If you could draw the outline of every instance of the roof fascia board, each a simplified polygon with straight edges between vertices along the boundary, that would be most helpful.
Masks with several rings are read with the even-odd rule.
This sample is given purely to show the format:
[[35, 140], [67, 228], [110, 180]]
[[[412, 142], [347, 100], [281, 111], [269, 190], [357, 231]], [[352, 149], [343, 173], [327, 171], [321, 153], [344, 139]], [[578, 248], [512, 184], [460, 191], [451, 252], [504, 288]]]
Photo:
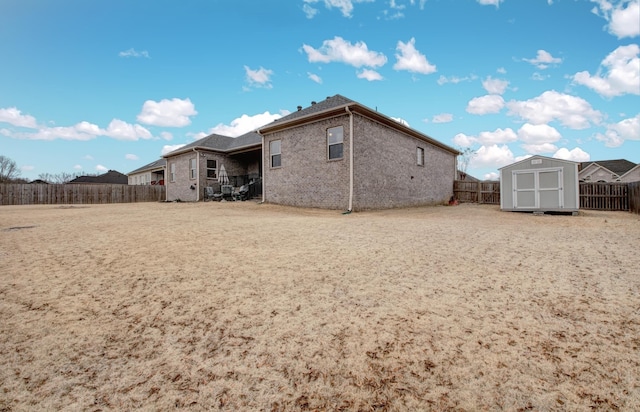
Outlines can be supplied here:
[[347, 115], [346, 109], [347, 107], [352, 111], [379, 123], [397, 130], [447, 151], [455, 155], [461, 154], [459, 151], [444, 144], [416, 130], [406, 126], [380, 113], [358, 103], [349, 103], [318, 112], [292, 119], [288, 121], [265, 126], [259, 130], [259, 134], [267, 134], [285, 130], [305, 124], [314, 122], [341, 115]]

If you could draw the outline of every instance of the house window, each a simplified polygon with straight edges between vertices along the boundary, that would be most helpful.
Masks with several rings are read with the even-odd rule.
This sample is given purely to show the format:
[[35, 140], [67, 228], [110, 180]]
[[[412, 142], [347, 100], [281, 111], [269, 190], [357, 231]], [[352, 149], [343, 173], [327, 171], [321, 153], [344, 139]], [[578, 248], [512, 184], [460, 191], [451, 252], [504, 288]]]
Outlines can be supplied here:
[[207, 162], [207, 178], [217, 179], [217, 162], [216, 160], [208, 159]]
[[191, 179], [195, 179], [196, 177], [196, 159], [194, 158], [195, 159], [190, 159], [190, 177]]
[[416, 154], [417, 156], [417, 165], [422, 166], [424, 166], [425, 162], [425, 153], [424, 148], [418, 147], [417, 150]]
[[176, 172], [176, 168], [175, 163], [171, 163], [170, 166], [170, 182], [175, 182]]
[[281, 140], [275, 140], [270, 142], [270, 147], [271, 167], [273, 168], [280, 167], [281, 165]]
[[336, 159], [341, 159], [343, 156], [343, 126], [335, 127], [327, 129], [328, 160]]

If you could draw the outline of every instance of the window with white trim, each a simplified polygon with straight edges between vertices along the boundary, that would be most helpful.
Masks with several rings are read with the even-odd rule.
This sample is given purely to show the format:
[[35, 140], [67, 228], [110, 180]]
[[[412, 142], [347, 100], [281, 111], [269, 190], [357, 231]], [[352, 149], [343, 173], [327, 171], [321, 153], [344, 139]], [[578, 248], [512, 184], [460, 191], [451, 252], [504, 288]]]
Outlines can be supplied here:
[[340, 159], [343, 157], [343, 128], [344, 127], [340, 126], [327, 129], [327, 151], [329, 160]]
[[196, 177], [196, 159], [194, 158], [189, 160], [190, 168], [190, 177], [191, 179], [195, 179]]
[[270, 154], [271, 166], [272, 168], [281, 167], [281, 140], [274, 140], [269, 143], [270, 149]]
[[213, 159], [207, 159], [207, 178], [217, 179], [217, 160]]
[[175, 163], [171, 163], [170, 166], [170, 182], [175, 182], [176, 172], [176, 167]]
[[425, 152], [424, 148], [420, 147], [417, 147], [416, 155], [417, 157], [417, 165], [422, 166], [426, 165], [425, 164]]

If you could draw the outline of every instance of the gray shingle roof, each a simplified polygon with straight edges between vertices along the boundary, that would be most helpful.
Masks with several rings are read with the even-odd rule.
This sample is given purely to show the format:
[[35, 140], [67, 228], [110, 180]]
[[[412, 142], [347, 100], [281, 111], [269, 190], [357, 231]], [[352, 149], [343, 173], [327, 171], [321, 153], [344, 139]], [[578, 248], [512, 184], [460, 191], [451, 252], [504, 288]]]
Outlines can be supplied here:
[[132, 171], [127, 174], [129, 175], [137, 173], [140, 173], [147, 170], [151, 170], [161, 168], [166, 166], [166, 159], [162, 158], [157, 160]]
[[202, 149], [207, 149], [215, 151], [228, 152], [250, 146], [261, 145], [262, 139], [260, 135], [254, 131], [252, 131], [237, 137], [230, 137], [216, 134], [212, 134], [166, 154], [164, 158], [197, 148]]
[[625, 159], [617, 159], [615, 160], [609, 160], [597, 161], [583, 162], [581, 165], [581, 169], [583, 169], [589, 165], [595, 163], [605, 168], [619, 176], [623, 175], [636, 166], [636, 164]]
[[352, 103], [356, 103], [356, 102], [341, 95], [337, 94], [336, 95], [328, 97], [324, 100], [320, 102], [313, 102], [310, 106], [303, 109], [300, 105], [298, 110], [292, 113], [279, 119], [275, 120], [275, 122], [283, 122], [287, 121], [314, 113], [319, 112], [336, 107], [343, 106]]
[[109, 170], [108, 172], [98, 176], [80, 176], [70, 181], [69, 183], [90, 183], [113, 184], [128, 184], [128, 177], [120, 172], [113, 170]]

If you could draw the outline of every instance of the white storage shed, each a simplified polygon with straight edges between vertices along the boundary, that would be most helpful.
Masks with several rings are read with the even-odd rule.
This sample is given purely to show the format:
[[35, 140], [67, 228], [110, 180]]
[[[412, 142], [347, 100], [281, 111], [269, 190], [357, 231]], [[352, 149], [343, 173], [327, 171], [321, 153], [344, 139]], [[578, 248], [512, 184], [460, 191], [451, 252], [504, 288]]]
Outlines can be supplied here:
[[534, 156], [504, 167], [500, 169], [500, 207], [502, 211], [545, 212], [577, 212], [579, 208], [579, 196], [578, 163], [570, 161], [540, 156]]

